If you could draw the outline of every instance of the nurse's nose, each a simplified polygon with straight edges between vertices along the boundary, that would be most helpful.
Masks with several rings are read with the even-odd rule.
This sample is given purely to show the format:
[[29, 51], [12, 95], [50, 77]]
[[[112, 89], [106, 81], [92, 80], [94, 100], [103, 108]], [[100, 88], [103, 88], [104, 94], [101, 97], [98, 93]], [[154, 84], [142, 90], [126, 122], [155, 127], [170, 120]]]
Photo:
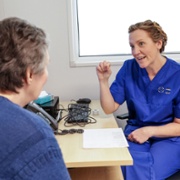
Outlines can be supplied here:
[[140, 49], [136, 46], [134, 46], [132, 50], [132, 55], [135, 56], [139, 55], [140, 53]]

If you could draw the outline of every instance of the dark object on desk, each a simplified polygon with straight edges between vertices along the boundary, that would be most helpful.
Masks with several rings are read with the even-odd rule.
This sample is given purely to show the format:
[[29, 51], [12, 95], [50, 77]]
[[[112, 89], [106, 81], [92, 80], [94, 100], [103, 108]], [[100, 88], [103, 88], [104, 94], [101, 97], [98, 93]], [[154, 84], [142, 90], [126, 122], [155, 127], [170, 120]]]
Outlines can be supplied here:
[[68, 113], [67, 122], [70, 123], [75, 123], [88, 122], [88, 118], [91, 112], [91, 109], [90, 109], [88, 104], [84, 103], [86, 104], [80, 104], [76, 103], [78, 104], [70, 104], [68, 108]]
[[83, 104], [90, 104], [91, 103], [91, 99], [87, 98], [81, 98], [75, 102], [78, 102], [76, 103]]
[[56, 118], [58, 114], [59, 102], [59, 97], [58, 96], [54, 96], [54, 99], [53, 100], [43, 104], [39, 105], [41, 107], [49, 114], [53, 117]]
[[68, 113], [64, 118], [65, 123], [63, 124], [67, 127], [68, 127], [76, 125], [83, 127], [84, 126], [87, 124], [96, 123], [96, 119], [90, 116], [91, 112], [91, 108], [88, 106], [90, 105], [86, 103], [82, 104], [84, 103], [79, 104], [81, 103], [73, 103], [68, 105]]
[[81, 134], [85, 131], [82, 129], [62, 129], [64, 130], [59, 129], [56, 131], [54, 131], [55, 135], [61, 135], [72, 134], [79, 133], [77, 134]]
[[25, 106], [26, 109], [35, 113], [41, 117], [51, 126], [53, 130], [57, 130], [58, 128], [58, 124], [56, 120], [42, 108], [37, 104], [36, 103], [32, 101], [33, 102], [31, 102]]

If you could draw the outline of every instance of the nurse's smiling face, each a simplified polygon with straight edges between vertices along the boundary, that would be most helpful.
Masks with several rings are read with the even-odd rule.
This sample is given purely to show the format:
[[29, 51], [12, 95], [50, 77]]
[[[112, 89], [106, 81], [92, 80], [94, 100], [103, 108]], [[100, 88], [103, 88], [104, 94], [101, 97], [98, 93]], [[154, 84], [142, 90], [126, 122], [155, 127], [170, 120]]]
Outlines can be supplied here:
[[159, 41], [155, 43], [150, 36], [145, 30], [137, 29], [129, 34], [129, 43], [131, 48], [132, 54], [141, 68], [145, 68], [152, 67], [158, 59], [160, 55], [161, 55], [160, 50], [162, 46], [162, 41]]

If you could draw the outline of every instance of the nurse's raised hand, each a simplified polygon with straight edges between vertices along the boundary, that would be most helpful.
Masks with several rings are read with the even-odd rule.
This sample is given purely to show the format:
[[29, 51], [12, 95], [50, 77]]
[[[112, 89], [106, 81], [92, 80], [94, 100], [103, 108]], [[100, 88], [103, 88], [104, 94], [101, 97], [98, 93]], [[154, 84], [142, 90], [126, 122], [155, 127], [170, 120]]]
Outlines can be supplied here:
[[97, 65], [96, 70], [99, 81], [108, 80], [112, 72], [110, 67], [111, 65], [109, 62], [105, 61], [101, 62], [100, 62], [98, 66]]

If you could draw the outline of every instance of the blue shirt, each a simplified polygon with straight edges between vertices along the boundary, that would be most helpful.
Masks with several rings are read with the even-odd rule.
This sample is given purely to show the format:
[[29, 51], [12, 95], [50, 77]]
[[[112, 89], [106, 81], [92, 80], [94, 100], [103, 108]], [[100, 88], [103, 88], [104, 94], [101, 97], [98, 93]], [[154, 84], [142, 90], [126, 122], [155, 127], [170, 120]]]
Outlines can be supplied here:
[[70, 177], [66, 168], [61, 151], [58, 144], [56, 140], [53, 132], [49, 125], [42, 119], [37, 115], [13, 103], [7, 99], [0, 96], [0, 180], [42, 180], [70, 180]]
[[168, 58], [163, 67], [162, 67], [152, 81], [149, 78], [146, 69], [140, 68], [138, 64], [135, 59], [132, 59], [125, 61], [122, 67], [117, 74], [115, 81], [111, 84], [110, 90], [114, 99], [117, 103], [121, 104], [126, 101], [130, 117], [130, 123], [140, 126], [153, 125], [160, 125], [168, 123], [173, 121], [174, 117], [180, 118], [180, 65], [176, 62]]

